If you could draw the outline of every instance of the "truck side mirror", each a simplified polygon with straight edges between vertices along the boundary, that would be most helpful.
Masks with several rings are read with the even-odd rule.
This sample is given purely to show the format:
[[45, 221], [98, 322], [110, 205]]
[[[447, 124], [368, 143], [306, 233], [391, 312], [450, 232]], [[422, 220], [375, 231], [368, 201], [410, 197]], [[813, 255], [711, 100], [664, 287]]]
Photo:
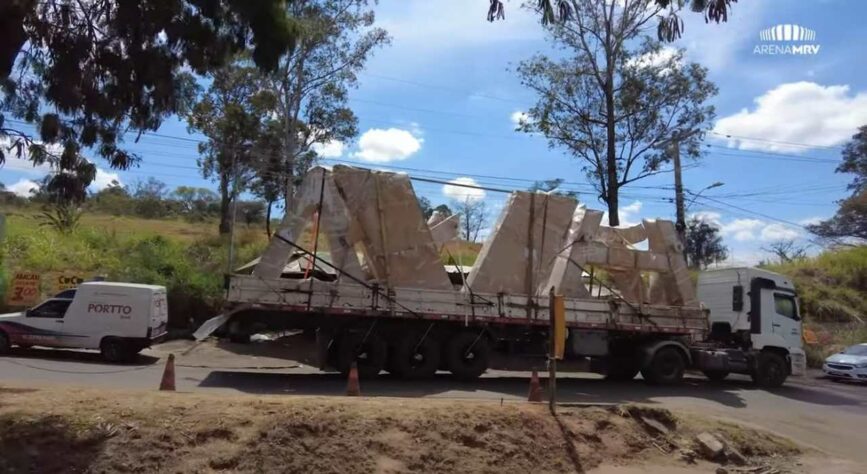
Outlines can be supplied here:
[[744, 296], [744, 287], [741, 285], [736, 285], [733, 287], [732, 310], [736, 312], [739, 312], [743, 310]]

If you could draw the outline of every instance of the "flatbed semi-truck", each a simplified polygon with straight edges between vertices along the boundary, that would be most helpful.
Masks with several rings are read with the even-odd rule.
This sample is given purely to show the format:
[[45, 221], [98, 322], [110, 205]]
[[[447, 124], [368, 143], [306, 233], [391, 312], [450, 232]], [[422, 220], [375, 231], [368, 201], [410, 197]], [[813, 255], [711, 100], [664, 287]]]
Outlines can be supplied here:
[[[666, 221], [645, 221], [642, 228], [612, 229], [598, 226], [599, 215], [545, 195], [515, 192], [469, 273], [447, 278], [428, 227], [419, 228], [420, 212], [413, 193], [388, 193], [391, 186], [406, 190], [407, 176], [366, 170], [317, 168], [303, 183], [298, 200], [251, 274], [234, 274], [228, 278], [225, 312], [196, 331], [200, 338], [223, 326], [233, 338], [244, 338], [257, 331], [298, 329], [315, 337], [318, 366], [346, 372], [354, 363], [363, 378], [387, 371], [404, 378], [424, 378], [444, 369], [460, 379], [474, 379], [489, 369], [543, 368], [549, 351], [551, 310], [546, 288], [563, 295], [566, 336], [563, 367], [578, 366], [604, 373], [609, 379], [628, 380], [640, 375], [651, 384], [672, 384], [681, 380], [686, 370], [698, 370], [714, 381], [733, 373], [748, 374], [762, 387], [781, 386], [789, 375], [803, 375], [805, 368], [797, 294], [791, 280], [774, 273], [749, 267], [702, 271], [694, 288], [686, 271], [681, 248], [670, 236], [673, 227]], [[318, 250], [320, 233], [328, 233], [328, 255]], [[313, 229], [312, 249], [298, 242]], [[648, 250], [638, 250], [632, 242], [649, 239]], [[569, 220], [556, 227], [558, 212]]]

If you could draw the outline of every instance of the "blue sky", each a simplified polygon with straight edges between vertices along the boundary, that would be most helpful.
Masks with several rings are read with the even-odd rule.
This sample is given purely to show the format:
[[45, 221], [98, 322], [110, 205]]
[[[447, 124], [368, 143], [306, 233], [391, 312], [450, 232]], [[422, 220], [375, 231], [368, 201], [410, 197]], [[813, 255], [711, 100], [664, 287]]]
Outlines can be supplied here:
[[[778, 238], [808, 239], [801, 225], [833, 214], [838, 200], [846, 196], [847, 176], [834, 174], [841, 144], [862, 124], [867, 124], [867, 64], [865, 58], [867, 2], [852, 0], [801, 1], [789, 0], [752, 0], [735, 3], [728, 24], [705, 24], [701, 15], [685, 13], [685, 36], [673, 46], [685, 48], [688, 59], [706, 65], [720, 92], [714, 99], [718, 120], [708, 137], [708, 155], [684, 174], [685, 187], [696, 192], [718, 180], [725, 185], [703, 193], [714, 201], [698, 200], [688, 210], [720, 225], [734, 263], [754, 263], [763, 256], [761, 247]], [[522, 87], [513, 70], [518, 62], [547, 47], [537, 16], [519, 8], [519, 0], [507, 1], [506, 20], [490, 24], [483, 20], [488, 0], [381, 0], [376, 10], [379, 25], [391, 32], [393, 43], [373, 56], [350, 103], [359, 117], [361, 134], [354, 143], [334, 144], [322, 152], [334, 159], [367, 163], [372, 166], [414, 168], [409, 173], [449, 180], [463, 177], [491, 187], [518, 188], [529, 186], [528, 180], [562, 178], [593, 208], [603, 208], [587, 185], [578, 163], [558, 150], [550, 150], [543, 138], [514, 132], [514, 117], [533, 103], [533, 96]], [[184, 123], [172, 118], [158, 131], [130, 147], [144, 157], [140, 168], [123, 172], [102, 169], [96, 187], [116, 178], [126, 185], [153, 175], [173, 188], [179, 185], [215, 186], [197, 175], [195, 142], [166, 137], [188, 137]], [[626, 222], [637, 222], [642, 218], [673, 218], [672, 175], [664, 174], [625, 187], [621, 200]], [[779, 24], [796, 24], [816, 31], [817, 55], [754, 55], [761, 30]], [[11, 160], [0, 172], [0, 181], [19, 190], [45, 172]], [[415, 183], [417, 193], [436, 203], [447, 202], [457, 189], [430, 183]], [[482, 196], [496, 212], [506, 196], [489, 191]], [[726, 134], [743, 139], [725, 139]]]

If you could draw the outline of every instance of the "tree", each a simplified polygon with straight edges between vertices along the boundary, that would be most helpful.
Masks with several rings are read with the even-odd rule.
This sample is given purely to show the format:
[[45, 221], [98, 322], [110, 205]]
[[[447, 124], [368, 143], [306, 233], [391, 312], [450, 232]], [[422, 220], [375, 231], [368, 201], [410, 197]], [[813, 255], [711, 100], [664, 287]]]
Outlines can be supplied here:
[[718, 91], [707, 78], [707, 70], [699, 65], [685, 62], [682, 51], [670, 49], [643, 35], [648, 23], [660, 10], [652, 0], [587, 0], [575, 3], [574, 21], [551, 24], [547, 28], [554, 42], [566, 52], [564, 59], [553, 59], [540, 54], [520, 64], [518, 71], [523, 84], [538, 94], [538, 101], [528, 112], [529, 119], [519, 124], [519, 130], [546, 135], [551, 148], [561, 147], [584, 164], [582, 168], [599, 193], [599, 199], [607, 204], [611, 226], [619, 225], [619, 190], [630, 183], [663, 172], [663, 166], [672, 159], [668, 148], [676, 141], [682, 145], [688, 157], [696, 158], [701, 155], [700, 132], [709, 128], [714, 116], [714, 108], [705, 102]]
[[477, 242], [482, 229], [484, 229], [489, 217], [489, 211], [484, 200], [467, 197], [465, 199], [453, 201], [451, 208], [455, 210], [455, 213], [461, 216], [461, 236], [465, 241]]
[[[679, 10], [683, 8], [686, 0], [654, 0], [655, 6], [661, 10], [668, 10], [667, 15], [659, 17], [659, 22], [657, 28], [657, 34], [660, 41], [672, 41], [681, 37], [683, 30], [683, 23], [678, 14]], [[579, 0], [537, 0], [537, 9], [540, 13], [543, 26], [553, 23], [572, 21], [576, 11], [579, 11], [578, 4]], [[706, 23], [712, 21], [716, 23], [727, 22], [730, 5], [738, 0], [690, 0], [690, 7], [693, 12], [703, 12]], [[505, 19], [505, 8], [502, 0], [490, 0], [487, 20], [492, 22], [499, 19]]]
[[419, 197], [418, 200], [419, 206], [422, 212], [422, 214], [425, 219], [429, 219], [433, 213], [434, 210], [429, 199], [425, 197]]
[[781, 240], [771, 243], [766, 247], [762, 247], [763, 251], [770, 253], [777, 257], [780, 263], [788, 263], [797, 260], [805, 259], [807, 255], [807, 246], [798, 244], [793, 240]]
[[440, 204], [433, 209], [433, 212], [439, 212], [446, 216], [451, 216], [454, 214], [450, 207], [448, 205], [444, 204]]
[[551, 194], [568, 197], [577, 198], [578, 192], [563, 190], [561, 188], [564, 181], [562, 178], [556, 178], [551, 180], [537, 181], [527, 190], [530, 192], [540, 192], [546, 194]]
[[722, 242], [722, 238], [719, 234], [720, 229], [716, 226], [705, 222], [697, 217], [692, 217], [687, 223], [685, 249], [685, 254], [689, 266], [693, 268], [705, 268], [712, 263], [723, 261], [728, 257], [728, 249]]
[[[150, 0], [128, 1], [106, 0], [7, 0], [0, 4], [0, 90], [3, 94], [2, 109], [8, 116], [0, 114], [0, 137], [11, 140], [20, 158], [26, 153], [35, 165], [49, 163], [58, 171], [56, 176], [75, 174], [77, 179], [57, 179], [53, 186], [79, 186], [66, 194], [82, 193], [93, 180], [95, 168], [80, 157], [79, 149], [91, 147], [114, 168], [126, 169], [139, 160], [137, 156], [122, 148], [123, 136], [129, 131], [140, 133], [157, 129], [165, 117], [184, 110], [192, 98], [195, 85], [191, 72], [203, 75], [221, 66], [236, 52], [249, 50], [256, 64], [266, 70], [274, 69], [279, 57], [291, 48], [299, 31], [297, 24], [285, 11], [286, 0], [239, 1], [235, 0]], [[27, 132], [31, 125], [39, 130], [38, 138]], [[5, 154], [0, 150], [0, 165], [5, 161]]]
[[854, 174], [853, 180], [847, 188], [854, 194], [839, 202], [840, 206], [835, 215], [831, 218], [814, 225], [807, 226], [809, 231], [823, 238], [832, 239], [842, 239], [851, 238], [867, 240], [867, 125], [861, 127], [848, 143], [844, 147], [842, 153], [843, 162], [837, 167], [836, 172]]
[[156, 219], [164, 217], [168, 214], [168, 207], [164, 200], [167, 194], [167, 185], [163, 182], [153, 177], [149, 177], [148, 179], [143, 181], [139, 180], [133, 184], [132, 196], [134, 199], [134, 206], [135, 214], [142, 217], [150, 219]]
[[[357, 135], [357, 119], [347, 104], [349, 89], [357, 85], [357, 73], [362, 69], [373, 50], [390, 41], [386, 32], [379, 28], [372, 28], [375, 18], [373, 12], [368, 9], [368, 0], [295, 0], [289, 7], [290, 14], [301, 24], [305, 33], [298, 41], [294, 49], [281, 57], [276, 71], [269, 76], [269, 86], [278, 96], [278, 112], [281, 122], [279, 163], [265, 163], [266, 172], [258, 178], [276, 180], [287, 210], [291, 208], [295, 185], [316, 159], [321, 146], [340, 143]], [[275, 168], [279, 173], [271, 174]], [[261, 187], [271, 188], [274, 184]]]
[[199, 161], [204, 177], [217, 180], [220, 198], [220, 214], [219, 233], [228, 234], [231, 227], [231, 206], [251, 175], [256, 157], [257, 145], [277, 109], [277, 98], [273, 91], [265, 86], [262, 76], [255, 67], [240, 59], [238, 62], [215, 72], [210, 87], [193, 107], [188, 117], [188, 124], [191, 131], [197, 131], [206, 136], [207, 140], [198, 146], [201, 157]]
[[210, 206], [219, 199], [216, 193], [206, 188], [186, 186], [179, 186], [171, 193], [170, 198], [178, 202], [180, 211], [189, 218], [195, 220], [200, 220], [206, 217], [210, 210]]

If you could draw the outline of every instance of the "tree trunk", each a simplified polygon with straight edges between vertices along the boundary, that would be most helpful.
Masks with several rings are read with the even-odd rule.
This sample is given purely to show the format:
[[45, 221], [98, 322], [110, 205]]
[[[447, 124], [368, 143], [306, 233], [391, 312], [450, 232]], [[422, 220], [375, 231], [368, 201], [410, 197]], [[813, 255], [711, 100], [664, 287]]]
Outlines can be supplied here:
[[269, 199], [267, 203], [265, 223], [266, 227], [266, 235], [270, 240], [271, 234], [271, 218], [273, 201]]
[[220, 215], [219, 232], [221, 236], [229, 233], [231, 229], [231, 199], [229, 187], [229, 176], [222, 172], [220, 179], [219, 187], [220, 195]]
[[606, 17], [606, 78], [605, 85], [607, 139], [606, 153], [607, 181], [607, 194], [606, 198], [609, 214], [609, 226], [620, 226], [619, 217], [619, 195], [616, 148], [616, 113], [614, 97], [614, 68], [617, 67], [614, 52], [611, 18]]

